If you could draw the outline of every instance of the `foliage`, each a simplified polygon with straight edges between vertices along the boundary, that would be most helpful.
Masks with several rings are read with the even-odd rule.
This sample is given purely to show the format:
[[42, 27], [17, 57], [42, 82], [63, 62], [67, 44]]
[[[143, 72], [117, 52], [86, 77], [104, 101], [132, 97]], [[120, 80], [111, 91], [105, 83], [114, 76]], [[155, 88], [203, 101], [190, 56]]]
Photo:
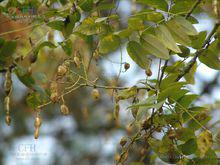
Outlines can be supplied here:
[[[218, 13], [212, 13], [216, 18], [216, 23], [211, 33], [203, 32], [198, 33], [193, 24], [198, 22], [191, 14], [199, 10], [205, 12], [205, 6], [210, 4], [210, 2], [201, 3], [201, 1], [181, 0], [168, 1], [164, 0], [137, 0], [133, 5], [140, 5], [140, 10], [135, 10], [133, 14], [128, 18], [127, 27], [120, 28], [120, 15], [112, 11], [118, 9], [113, 2], [108, 4], [100, 0], [82, 0], [78, 1], [57, 1], [64, 10], [54, 9], [52, 1], [47, 1], [45, 5], [46, 9], [39, 19], [33, 20], [38, 24], [32, 26], [33, 30], [43, 26], [52, 32], [56, 30], [62, 35], [64, 41], [58, 42], [49, 38], [33, 44], [31, 40], [31, 51], [26, 55], [20, 55], [18, 41], [4, 39], [4, 34], [0, 34], [3, 38], [0, 39], [0, 70], [5, 76], [5, 99], [6, 121], [9, 126], [10, 118], [9, 100], [12, 92], [12, 85], [11, 74], [15, 74], [24, 85], [31, 91], [26, 98], [27, 105], [32, 108], [36, 114], [35, 127], [35, 138], [38, 138], [41, 122], [40, 116], [44, 107], [52, 103], [60, 104], [61, 114], [69, 115], [69, 110], [65, 102], [64, 96], [82, 87], [94, 88], [91, 94], [95, 100], [100, 99], [99, 88], [113, 91], [115, 104], [114, 118], [118, 127], [120, 123], [120, 102], [125, 100], [132, 104], [127, 108], [134, 115], [130, 125], [134, 134], [127, 138], [123, 138], [121, 142], [121, 153], [116, 156], [116, 162], [122, 164], [127, 161], [132, 146], [144, 140], [144, 150], [148, 151], [148, 157], [153, 161], [155, 155], [163, 161], [167, 163], [188, 164], [192, 163], [199, 164], [211, 159], [213, 165], [217, 163], [212, 132], [205, 126], [211, 119], [207, 107], [199, 107], [194, 103], [200, 96], [191, 93], [186, 85], [195, 83], [194, 79], [198, 60], [212, 69], [220, 70], [220, 44], [219, 40], [220, 32], [220, 18]], [[142, 83], [132, 87], [120, 87], [117, 83], [113, 86], [98, 83], [91, 80], [89, 73], [92, 61], [104, 57], [113, 52], [121, 49], [122, 45], [126, 45], [128, 55], [141, 69], [146, 70], [147, 77]], [[37, 64], [40, 52], [46, 50], [45, 47], [50, 50], [63, 49], [66, 55], [61, 63], [57, 66], [54, 78], [48, 78], [42, 73], [34, 74], [33, 65]], [[76, 38], [83, 40], [90, 49], [91, 57], [85, 56], [80, 50], [73, 46], [76, 42]], [[151, 62], [159, 60], [158, 78], [150, 79], [151, 73]], [[10, 1], [6, 4], [5, 11], [13, 6], [25, 6], [26, 1], [22, 3], [15, 1]], [[37, 1], [32, 1], [31, 5], [38, 9], [42, 7]], [[171, 62], [175, 55], [179, 57], [180, 61]], [[162, 133], [162, 138], [157, 137], [155, 133]], [[195, 53], [191, 54], [190, 48], [195, 49]], [[140, 97], [140, 92], [144, 92], [144, 96]], [[142, 160], [147, 157], [145, 153]]]

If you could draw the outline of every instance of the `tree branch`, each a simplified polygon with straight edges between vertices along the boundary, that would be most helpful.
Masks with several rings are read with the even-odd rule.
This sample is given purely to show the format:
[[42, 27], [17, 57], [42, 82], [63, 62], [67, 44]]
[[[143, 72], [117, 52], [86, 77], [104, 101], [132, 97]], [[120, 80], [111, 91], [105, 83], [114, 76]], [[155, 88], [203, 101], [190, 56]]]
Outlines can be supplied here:
[[197, 0], [190, 10], [185, 17], [187, 20], [188, 16], [189, 18], [192, 13], [201, 2], [203, 0]]
[[177, 81], [181, 79], [185, 74], [189, 73], [190, 70], [196, 62], [197, 58], [206, 50], [208, 49], [211, 39], [220, 25], [220, 20], [218, 20], [215, 25], [213, 29], [209, 35], [208, 36], [203, 45], [201, 49], [200, 49], [196, 52], [194, 57], [190, 60], [188, 64], [180, 74], [177, 79]]

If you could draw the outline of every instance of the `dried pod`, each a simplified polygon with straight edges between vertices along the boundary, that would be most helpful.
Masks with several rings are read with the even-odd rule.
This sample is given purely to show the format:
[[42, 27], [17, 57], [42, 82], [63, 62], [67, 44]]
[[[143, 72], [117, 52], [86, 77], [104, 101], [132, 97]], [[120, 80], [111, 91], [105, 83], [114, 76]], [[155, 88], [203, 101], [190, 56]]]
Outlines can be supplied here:
[[11, 72], [8, 70], [5, 75], [4, 88], [5, 92], [7, 95], [11, 92], [12, 88]]
[[38, 139], [39, 135], [39, 128], [35, 128], [34, 134], [34, 138], [37, 139]]
[[57, 92], [53, 92], [55, 93], [51, 93], [50, 97], [51, 101], [55, 103], [56, 101], [57, 103], [59, 99], [58, 94]]
[[125, 71], [126, 71], [130, 68], [130, 64], [129, 63], [125, 63], [124, 66]]
[[6, 124], [9, 126], [11, 123], [11, 119], [10, 115], [6, 115], [5, 120]]
[[117, 154], [119, 153], [115, 154], [114, 158], [116, 162], [120, 161], [120, 157], [121, 158], [119, 154]]
[[150, 68], [148, 68], [145, 72], [147, 76], [150, 76], [148, 77], [152, 76], [152, 72]]
[[6, 96], [4, 100], [4, 107], [7, 113], [9, 112], [10, 108], [10, 97], [8, 96]]
[[55, 81], [51, 83], [50, 86], [50, 90], [52, 93], [56, 93], [58, 90], [58, 86], [57, 81], [56, 83]]
[[34, 124], [35, 128], [39, 128], [41, 126], [42, 122], [41, 118], [38, 116], [35, 118], [35, 123]]
[[65, 75], [67, 71], [67, 67], [64, 65], [60, 65], [59, 67], [58, 65], [57, 75], [60, 76], [64, 76]]
[[64, 115], [69, 115], [69, 108], [64, 104], [62, 104], [60, 108], [61, 113]]
[[74, 58], [74, 62], [77, 68], [79, 68], [81, 63], [79, 57], [75, 56]]
[[91, 93], [92, 96], [94, 100], [96, 100], [100, 99], [100, 94], [98, 90], [99, 89], [93, 89]]

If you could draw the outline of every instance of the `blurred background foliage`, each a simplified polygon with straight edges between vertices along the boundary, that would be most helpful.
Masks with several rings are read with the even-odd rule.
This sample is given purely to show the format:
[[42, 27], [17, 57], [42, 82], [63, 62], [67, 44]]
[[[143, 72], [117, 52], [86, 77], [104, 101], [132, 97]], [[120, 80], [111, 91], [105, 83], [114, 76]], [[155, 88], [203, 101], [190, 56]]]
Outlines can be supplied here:
[[[101, 98], [98, 100], [94, 100], [91, 95], [92, 88], [81, 88], [65, 96], [65, 100], [70, 110], [70, 116], [61, 116], [58, 104], [52, 104], [44, 108], [41, 113], [43, 121], [39, 140], [34, 140], [33, 136], [35, 115], [34, 110], [27, 106], [26, 97], [29, 93], [27, 87], [20, 82], [15, 74], [13, 77], [13, 97], [11, 114], [13, 119], [10, 127], [7, 127], [4, 121], [3, 101], [4, 97], [3, 82], [4, 78], [1, 74], [0, 79], [0, 153], [0, 164], [8, 164], [6, 165], [21, 164], [70, 164], [98, 164], [103, 165], [114, 164], [114, 160], [115, 154], [120, 151], [119, 141], [125, 134], [132, 135], [133, 131], [128, 125], [132, 116], [125, 106], [130, 104], [124, 100], [121, 105], [120, 117], [121, 122], [118, 126], [113, 119], [113, 112], [114, 106], [112, 94], [112, 90], [100, 90]], [[142, 79], [146, 77], [143, 71], [133, 63], [124, 50], [124, 45], [122, 45], [121, 50], [117, 50], [113, 53], [106, 56], [101, 56], [96, 60], [92, 60], [91, 65], [88, 72], [91, 79], [99, 78], [100, 84], [125, 86], [128, 85], [134, 85], [138, 79]], [[215, 123], [214, 131], [218, 132], [219, 101], [220, 97], [219, 81], [219, 73], [202, 65], [195, 77], [198, 85], [191, 87], [193, 92], [202, 95], [198, 103], [205, 103], [214, 110], [212, 112], [213, 120], [211, 124]], [[55, 49], [45, 48], [39, 52], [37, 62], [31, 65], [33, 75], [39, 84], [41, 84], [44, 88], [48, 88], [48, 82], [54, 79], [58, 65], [68, 58], [65, 51], [60, 47]], [[54, 42], [62, 41], [63, 37], [61, 32], [52, 29], [47, 26], [43, 25], [33, 29], [29, 28], [12, 34], [8, 34], [4, 36], [7, 39], [15, 39], [18, 41], [17, 56], [28, 54], [32, 47], [30, 43], [30, 37], [32, 43], [37, 43], [42, 40]], [[119, 22], [112, 20], [111, 25], [118, 29], [122, 29], [127, 27], [127, 18], [135, 11], [139, 11], [143, 3], [146, 10], [151, 6], [147, 6], [148, 1], [137, 0], [141, 5], [136, 5], [134, 0], [109, 0], [99, 1], [97, 0], [91, 3], [101, 3], [100, 16], [104, 17], [114, 13], [118, 13], [120, 17]], [[11, 6], [27, 5], [36, 7], [40, 15], [45, 14], [51, 7], [60, 11], [67, 9], [66, 13], [68, 13], [72, 2], [64, 0], [32, 1], [22, 1], [10, 0], [0, 2], [2, 11]], [[198, 9], [196, 9], [194, 15], [200, 22], [195, 27], [209, 31], [214, 23], [215, 16], [212, 6], [213, 0], [204, 0]], [[94, 39], [88, 36], [83, 37], [76, 35], [71, 36], [72, 44], [72, 49], [71, 56], [76, 49], [83, 57], [85, 63], [89, 63], [91, 54], [95, 48]], [[8, 31], [23, 28], [32, 24], [32, 17], [20, 21], [10, 20], [2, 15], [0, 15], [0, 33], [4, 33]], [[142, 141], [132, 148], [134, 154], [129, 155], [129, 162], [141, 160], [143, 154], [150, 154], [142, 151], [146, 142]], [[184, 12], [189, 11], [194, 1], [188, 0], [173, 0], [178, 4], [171, 12]], [[120, 51], [122, 51], [123, 57], [123, 62], [130, 62], [131, 68], [126, 72], [122, 72], [118, 81], [118, 73], [120, 69]], [[152, 64], [153, 76], [156, 77], [158, 60]], [[34, 152], [22, 148], [30, 144], [35, 146]], [[87, 7], [80, 7], [85, 11], [83, 17], [92, 13], [96, 16], [97, 12], [87, 12]], [[28, 68], [30, 64], [28, 60], [24, 60], [21, 65]], [[146, 155], [145, 162], [149, 164], [150, 158]], [[39, 17], [35, 22], [40, 22], [45, 18]], [[83, 74], [83, 69], [79, 69], [78, 73]], [[90, 3], [89, 0], [85, 3]]]

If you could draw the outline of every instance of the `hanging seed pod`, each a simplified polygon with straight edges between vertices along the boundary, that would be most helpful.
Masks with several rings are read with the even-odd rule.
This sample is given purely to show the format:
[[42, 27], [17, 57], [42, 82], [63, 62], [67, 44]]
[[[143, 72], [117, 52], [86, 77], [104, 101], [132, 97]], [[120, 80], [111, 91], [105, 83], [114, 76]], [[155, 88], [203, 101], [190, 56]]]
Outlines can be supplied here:
[[11, 72], [8, 70], [5, 75], [4, 88], [6, 94], [8, 95], [12, 90], [12, 83], [11, 76]]
[[67, 67], [64, 65], [60, 65], [59, 67], [58, 65], [57, 74], [59, 76], [64, 76], [65, 75], [67, 71]]
[[6, 111], [6, 113], [9, 112], [10, 108], [10, 97], [8, 96], [6, 96], [4, 100], [4, 107]]
[[64, 115], [69, 115], [69, 108], [64, 104], [62, 104], [60, 108], [61, 113]]
[[130, 64], [129, 63], [125, 63], [124, 66], [125, 71], [126, 71], [130, 68]]
[[150, 68], [148, 68], [145, 72], [147, 76], [151, 77], [152, 76], [152, 72]]
[[35, 123], [34, 124], [35, 128], [34, 137], [36, 139], [38, 139], [39, 135], [39, 130], [42, 123], [42, 121], [40, 117], [38, 115], [35, 119]]
[[6, 123], [9, 127], [11, 123], [11, 119], [10, 115], [6, 115], [5, 120]]
[[96, 100], [100, 99], [100, 94], [98, 90], [99, 89], [93, 89], [91, 93], [93, 99]]
[[117, 154], [119, 153], [115, 154], [114, 158], [117, 163], [120, 159], [121, 158], [119, 154]]
[[39, 135], [39, 128], [35, 128], [34, 134], [34, 138], [37, 139], [38, 139]]
[[81, 63], [79, 57], [75, 56], [74, 58], [74, 62], [77, 68], [79, 68]]
[[57, 81], [56, 83], [55, 81], [51, 83], [50, 86], [50, 91], [53, 93], [58, 91], [58, 86]]

